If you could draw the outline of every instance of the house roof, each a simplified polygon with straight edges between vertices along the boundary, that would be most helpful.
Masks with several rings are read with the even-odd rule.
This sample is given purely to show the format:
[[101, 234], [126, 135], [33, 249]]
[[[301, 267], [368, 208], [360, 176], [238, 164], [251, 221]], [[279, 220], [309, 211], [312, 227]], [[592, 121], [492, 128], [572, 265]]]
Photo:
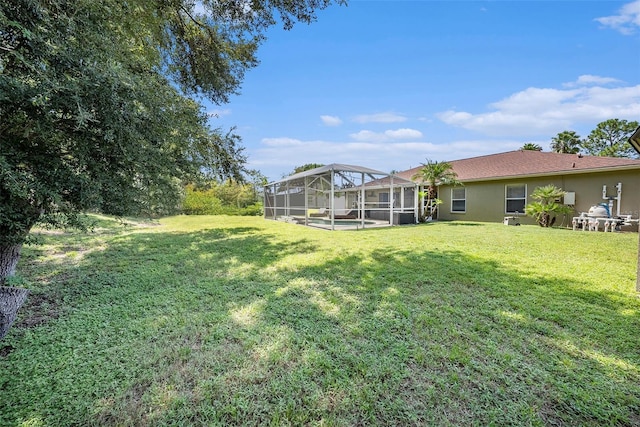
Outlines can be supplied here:
[[[465, 182], [552, 175], [582, 173], [616, 170], [635, 169], [640, 169], [640, 160], [621, 158], [593, 156], [524, 150], [513, 151], [465, 159], [450, 161], [454, 171], [461, 182]], [[410, 180], [423, 166], [419, 166], [399, 173], [398, 176]]]

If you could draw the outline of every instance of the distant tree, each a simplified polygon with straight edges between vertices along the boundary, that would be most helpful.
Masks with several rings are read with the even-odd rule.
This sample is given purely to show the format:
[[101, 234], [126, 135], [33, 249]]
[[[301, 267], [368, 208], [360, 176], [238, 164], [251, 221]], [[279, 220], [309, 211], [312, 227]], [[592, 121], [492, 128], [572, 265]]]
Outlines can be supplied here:
[[521, 148], [521, 150], [536, 151], [542, 151], [542, 147], [540, 145], [533, 143], [525, 143]]
[[582, 141], [579, 135], [574, 131], [565, 131], [558, 133], [558, 135], [552, 138], [551, 149], [552, 152], [570, 154], [576, 154], [579, 152]]
[[252, 169], [246, 172], [247, 176], [246, 180], [253, 186], [254, 197], [258, 200], [261, 200], [263, 195], [264, 190], [264, 186], [268, 184], [268, 178], [259, 171], [260, 170]]
[[629, 138], [640, 124], [636, 121], [629, 122], [625, 120], [615, 119], [610, 119], [598, 124], [597, 126], [582, 143], [581, 146], [584, 152], [591, 155], [600, 156], [618, 157], [639, 158], [638, 154], [628, 142]]
[[427, 159], [427, 163], [422, 163], [422, 167], [412, 178], [428, 185], [421, 198], [426, 199], [426, 217], [434, 217], [437, 207], [441, 202], [437, 197], [437, 185], [443, 184], [448, 185], [462, 185], [455, 172], [451, 163], [434, 161]]
[[184, 198], [182, 204], [182, 213], [189, 215], [216, 215], [220, 214], [233, 215], [256, 215], [262, 213], [262, 200], [258, 199], [258, 195], [253, 184], [228, 179], [223, 182], [212, 181], [208, 183], [190, 184], [184, 187]]

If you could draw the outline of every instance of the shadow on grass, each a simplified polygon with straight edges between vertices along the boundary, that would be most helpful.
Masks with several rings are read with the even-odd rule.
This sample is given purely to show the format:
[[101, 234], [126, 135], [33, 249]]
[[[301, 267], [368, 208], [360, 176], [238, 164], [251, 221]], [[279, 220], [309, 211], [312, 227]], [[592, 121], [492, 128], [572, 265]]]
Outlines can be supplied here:
[[[56, 296], [60, 317], [32, 328], [18, 324], [13, 332], [12, 352], [0, 360], [0, 383], [6, 397], [0, 403], [0, 424], [41, 423], [50, 425], [303, 424], [351, 425], [506, 424], [636, 425], [640, 420], [640, 357], [637, 353], [640, 303], [621, 294], [587, 289], [580, 282], [522, 275], [503, 264], [480, 260], [455, 251], [361, 249], [339, 254], [323, 248], [309, 238], [273, 239], [260, 228], [244, 227], [185, 233], [139, 233], [116, 237], [105, 250], [91, 252], [69, 269], [51, 260], [50, 284], [35, 292]], [[38, 307], [26, 307], [27, 318], [37, 315]]]

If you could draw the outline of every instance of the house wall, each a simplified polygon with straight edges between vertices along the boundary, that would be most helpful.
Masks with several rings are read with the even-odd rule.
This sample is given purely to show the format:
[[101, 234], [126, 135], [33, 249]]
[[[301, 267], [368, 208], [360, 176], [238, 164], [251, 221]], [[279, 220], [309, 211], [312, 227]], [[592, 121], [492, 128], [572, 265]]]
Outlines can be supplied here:
[[[532, 202], [531, 194], [537, 187], [552, 184], [569, 192], [575, 192], [575, 216], [588, 211], [591, 206], [601, 203], [608, 203], [608, 200], [602, 198], [603, 185], [607, 185], [607, 196], [617, 196], [617, 191], [615, 187], [618, 182], [622, 183], [621, 207], [620, 212], [622, 216], [630, 214], [635, 218], [640, 217], [640, 174], [638, 170], [626, 171], [563, 175], [522, 179], [515, 179], [465, 183], [466, 195], [466, 213], [451, 212], [451, 186], [443, 186], [439, 187], [439, 197], [443, 202], [439, 207], [438, 218], [442, 220], [460, 220], [490, 222], [502, 222], [505, 216], [512, 216], [505, 212], [505, 184], [527, 184], [527, 204]], [[521, 214], [520, 222], [524, 224], [535, 224], [534, 220]], [[571, 217], [564, 221], [564, 225], [571, 225]], [[616, 213], [617, 205], [615, 200], [612, 215]], [[561, 225], [563, 219], [559, 218], [557, 225]]]

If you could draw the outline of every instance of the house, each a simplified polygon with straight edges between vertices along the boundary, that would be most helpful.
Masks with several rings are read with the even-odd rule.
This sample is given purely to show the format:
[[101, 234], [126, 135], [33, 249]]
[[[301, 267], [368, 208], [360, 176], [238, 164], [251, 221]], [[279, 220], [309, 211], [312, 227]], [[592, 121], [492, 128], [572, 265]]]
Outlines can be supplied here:
[[[443, 220], [460, 220], [490, 222], [502, 222], [506, 216], [520, 216], [519, 221], [526, 224], [535, 224], [533, 218], [524, 217], [524, 207], [533, 201], [530, 194], [538, 187], [552, 184], [567, 192], [562, 203], [573, 207], [576, 216], [592, 207], [605, 202], [612, 215], [630, 215], [637, 219], [640, 214], [640, 160], [524, 150], [514, 151], [459, 160], [450, 162], [463, 186], [438, 186], [438, 197], [443, 203], [438, 207], [437, 218]], [[401, 178], [411, 179], [422, 167], [417, 167], [396, 174]], [[571, 218], [558, 218], [558, 225], [571, 225]]]

